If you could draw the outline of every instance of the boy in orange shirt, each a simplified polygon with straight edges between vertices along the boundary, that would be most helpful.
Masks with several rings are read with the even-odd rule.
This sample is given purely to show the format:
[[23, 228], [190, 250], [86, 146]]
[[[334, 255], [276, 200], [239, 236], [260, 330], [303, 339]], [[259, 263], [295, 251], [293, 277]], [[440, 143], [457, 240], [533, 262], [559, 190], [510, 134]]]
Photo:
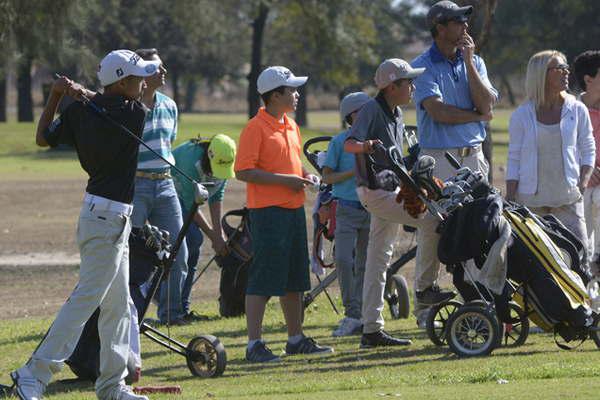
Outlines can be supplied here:
[[309, 263], [305, 214], [303, 205], [305, 198], [304, 189], [319, 179], [305, 170], [301, 160], [301, 138], [298, 126], [286, 113], [295, 111], [299, 95], [296, 89], [307, 81], [308, 77], [296, 77], [286, 67], [276, 66], [265, 69], [258, 78], [257, 87], [265, 105], [249, 122], [241, 134], [235, 165], [236, 178], [247, 183], [247, 205], [250, 210], [250, 228], [252, 237], [253, 257], [249, 272], [246, 294], [246, 314], [249, 340], [245, 359], [251, 362], [272, 362], [281, 360], [266, 345], [261, 336], [266, 303], [271, 296], [279, 296], [288, 331], [288, 340], [285, 351], [287, 355], [329, 353], [334, 350], [330, 347], [320, 346], [311, 338], [304, 335], [302, 329], [302, 293], [310, 289]]

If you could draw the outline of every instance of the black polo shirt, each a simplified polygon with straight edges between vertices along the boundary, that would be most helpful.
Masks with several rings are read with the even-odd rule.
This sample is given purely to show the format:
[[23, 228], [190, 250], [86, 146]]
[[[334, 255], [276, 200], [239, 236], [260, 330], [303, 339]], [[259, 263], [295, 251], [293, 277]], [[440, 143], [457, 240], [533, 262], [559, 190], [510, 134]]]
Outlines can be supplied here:
[[[54, 147], [61, 143], [71, 145], [76, 149], [81, 166], [89, 176], [86, 191], [91, 194], [103, 197], [112, 200], [130, 204], [133, 200], [135, 175], [137, 164], [139, 143], [119, 128], [104, 120], [93, 111], [80, 102], [73, 102], [46, 130], [43, 135], [50, 146]], [[141, 138], [147, 109], [141, 102], [128, 100], [120, 96], [107, 96], [98, 93], [92, 100], [96, 104], [105, 110], [112, 119], [126, 127], [137, 136]]]
[[[381, 91], [377, 96], [363, 105], [358, 114], [356, 120], [352, 126], [348, 139], [353, 139], [363, 142], [366, 140], [380, 140], [387, 149], [395, 144], [402, 152], [402, 142], [404, 126], [403, 122], [402, 113], [398, 106], [393, 111], [387, 103]], [[371, 189], [378, 189], [379, 186], [375, 179], [375, 174], [383, 169], [374, 165], [370, 158], [372, 156], [377, 164], [388, 165], [387, 160], [382, 158], [382, 154], [375, 153], [370, 155], [364, 154], [356, 154], [356, 178], [357, 186], [366, 186]]]

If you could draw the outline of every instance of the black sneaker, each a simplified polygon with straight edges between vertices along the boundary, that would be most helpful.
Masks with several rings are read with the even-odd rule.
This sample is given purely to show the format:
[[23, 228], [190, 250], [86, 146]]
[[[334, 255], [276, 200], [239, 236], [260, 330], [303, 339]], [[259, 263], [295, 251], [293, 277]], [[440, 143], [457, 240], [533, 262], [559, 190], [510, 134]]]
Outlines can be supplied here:
[[181, 318], [185, 321], [192, 322], [205, 321], [209, 320], [209, 316], [199, 314], [194, 311], [190, 311]]
[[381, 331], [370, 333], [363, 333], [360, 344], [360, 348], [364, 349], [366, 348], [370, 348], [388, 346], [404, 346], [411, 345], [412, 341], [408, 339], [400, 338], [393, 337], [383, 330], [379, 330]]
[[457, 294], [453, 291], [443, 291], [437, 286], [433, 286], [428, 288], [423, 291], [417, 291], [416, 294], [417, 302], [422, 305], [436, 305], [443, 302], [453, 299]]
[[251, 349], [246, 349], [246, 360], [250, 362], [257, 363], [261, 363], [280, 362], [281, 358], [275, 355], [266, 345], [263, 341], [259, 341], [255, 343]]
[[287, 355], [304, 354], [310, 355], [332, 353], [334, 352], [333, 348], [328, 346], [321, 346], [316, 343], [314, 339], [304, 336], [298, 343], [294, 344], [287, 342], [285, 352]]

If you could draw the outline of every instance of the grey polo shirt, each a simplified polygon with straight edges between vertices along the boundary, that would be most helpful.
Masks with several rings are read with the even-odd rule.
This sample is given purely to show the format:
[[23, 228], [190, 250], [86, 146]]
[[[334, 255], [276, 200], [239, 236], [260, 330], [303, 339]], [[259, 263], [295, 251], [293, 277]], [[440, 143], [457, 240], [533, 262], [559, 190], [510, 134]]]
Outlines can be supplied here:
[[[391, 110], [381, 92], [377, 96], [369, 101], [363, 106], [358, 114], [355, 122], [352, 126], [349, 135], [347, 139], [354, 139], [358, 141], [373, 140], [379, 139], [386, 148], [395, 145], [402, 151], [402, 142], [404, 126], [402, 117], [402, 113], [399, 107]], [[357, 186], [366, 186], [370, 189], [380, 189], [374, 176], [384, 168], [374, 165], [370, 158], [372, 157], [377, 164], [386, 165], [387, 161], [378, 152], [370, 155], [364, 154], [355, 154], [356, 164], [355, 169]]]

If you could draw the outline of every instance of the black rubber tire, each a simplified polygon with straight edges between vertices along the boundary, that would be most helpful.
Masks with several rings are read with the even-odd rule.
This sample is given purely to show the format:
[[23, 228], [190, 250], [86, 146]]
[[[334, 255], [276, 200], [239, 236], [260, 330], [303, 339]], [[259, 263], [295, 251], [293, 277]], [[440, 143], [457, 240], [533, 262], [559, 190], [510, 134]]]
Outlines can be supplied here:
[[[462, 306], [463, 304], [456, 300], [450, 300], [445, 302], [435, 305], [430, 308], [426, 322], [426, 331], [429, 338], [435, 345], [442, 346], [446, 344], [446, 328], [448, 320], [452, 313]], [[435, 322], [440, 322], [443, 326], [436, 328], [435, 326]]]
[[529, 332], [529, 320], [520, 306], [516, 303], [511, 301], [509, 304], [511, 318], [519, 319], [520, 321], [512, 324], [503, 323], [502, 338], [502, 345], [509, 347], [517, 347], [523, 345], [527, 340]]
[[409, 317], [410, 313], [410, 298], [407, 281], [402, 275], [393, 275], [388, 278], [386, 285], [384, 296], [390, 309], [390, 314], [392, 319], [405, 319]]
[[450, 317], [447, 323], [446, 340], [452, 352], [461, 357], [473, 357], [489, 355], [497, 346], [499, 341], [500, 330], [498, 320], [495, 314], [490, 310], [474, 304], [472, 305], [465, 305], [456, 310]]
[[227, 363], [227, 358], [225, 349], [222, 343], [215, 336], [209, 335], [201, 335], [192, 339], [187, 346], [187, 352], [186, 359], [187, 365], [192, 375], [205, 378], [217, 377], [223, 374]]

